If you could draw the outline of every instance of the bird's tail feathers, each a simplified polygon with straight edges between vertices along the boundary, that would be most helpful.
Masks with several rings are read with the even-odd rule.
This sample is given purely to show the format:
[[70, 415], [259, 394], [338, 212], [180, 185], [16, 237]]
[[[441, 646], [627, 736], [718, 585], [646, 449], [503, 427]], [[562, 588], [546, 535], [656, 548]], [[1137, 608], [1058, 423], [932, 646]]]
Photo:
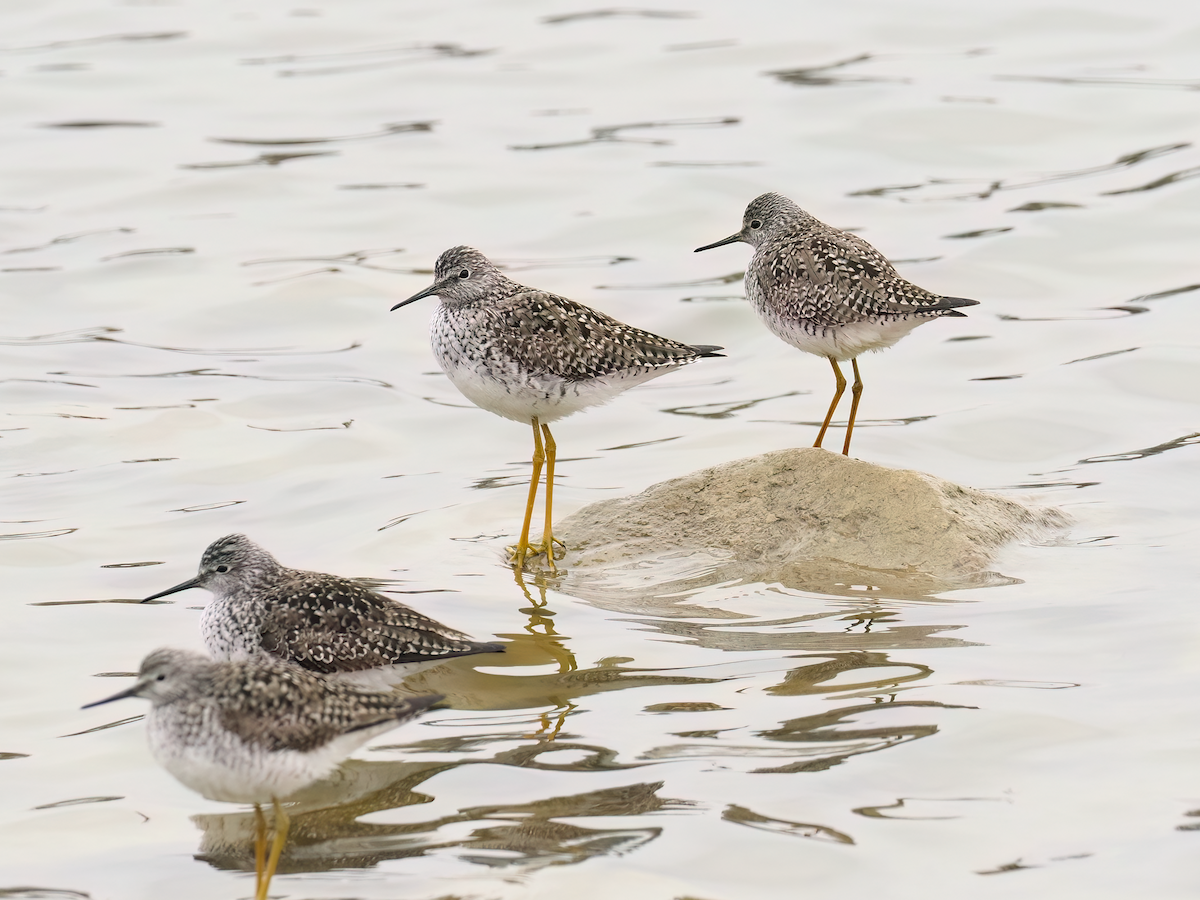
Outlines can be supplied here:
[[407, 711], [399, 713], [399, 717], [415, 715], [430, 709], [437, 708], [446, 699], [444, 695], [438, 694], [428, 694], [408, 698], [406, 703]]

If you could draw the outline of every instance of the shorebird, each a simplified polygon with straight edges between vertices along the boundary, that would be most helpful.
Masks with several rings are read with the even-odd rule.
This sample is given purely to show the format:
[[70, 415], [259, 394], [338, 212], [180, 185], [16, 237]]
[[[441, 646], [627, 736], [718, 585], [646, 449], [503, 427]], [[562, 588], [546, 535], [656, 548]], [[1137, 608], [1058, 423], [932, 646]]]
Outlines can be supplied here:
[[[392, 307], [396, 309], [433, 294], [441, 299], [431, 323], [431, 344], [437, 360], [452, 383], [475, 405], [508, 419], [532, 425], [534, 442], [533, 470], [520, 538], [511, 551], [511, 561], [519, 571], [528, 555], [544, 553], [550, 570], [556, 570], [551, 518], [556, 447], [548, 424], [591, 406], [606, 403], [625, 390], [704, 357], [722, 356], [717, 346], [685, 344], [629, 326], [573, 300], [511, 281], [478, 250], [460, 245], [444, 252], [435, 262], [434, 284]], [[536, 547], [529, 545], [529, 533], [543, 462], [545, 466], [545, 525], [542, 540]]]
[[829, 359], [836, 378], [836, 391], [813, 447], [820, 447], [847, 384], [838, 362], [850, 360], [855, 378], [843, 454], [848, 454], [863, 385], [856, 359], [862, 352], [887, 349], [922, 323], [940, 317], [963, 317], [956, 308], [977, 305], [977, 300], [941, 296], [918, 287], [899, 276], [886, 258], [862, 238], [822, 223], [780, 193], [765, 193], [754, 199], [745, 210], [742, 230], [726, 238], [696, 249], [696, 253], [735, 242], [749, 243], [755, 250], [744, 279], [749, 300], [764, 323], [777, 336], [798, 349]]
[[203, 553], [197, 576], [144, 599], [142, 603], [192, 588], [205, 588], [215, 595], [201, 616], [201, 629], [206, 648], [215, 659], [278, 659], [313, 672], [338, 676], [371, 687], [383, 687], [416, 664], [481, 653], [504, 652], [501, 644], [479, 642], [353, 580], [333, 575], [288, 568], [244, 535], [232, 534], [214, 541]]
[[[413, 718], [444, 698], [436, 695], [402, 698], [391, 692], [370, 691], [272, 660], [212, 661], [197, 653], [166, 648], [154, 651], [144, 659], [134, 685], [107, 698], [85, 705], [85, 709], [129, 697], [148, 699], [152, 705], [146, 717], [148, 742], [155, 760], [184, 785], [211, 800], [253, 804], [255, 812], [256, 900], [267, 900], [269, 886], [287, 838], [290, 823], [280, 801], [330, 774], [348, 755], [374, 737]], [[274, 810], [274, 837], [267, 855], [267, 823], [261, 807], [269, 802]]]

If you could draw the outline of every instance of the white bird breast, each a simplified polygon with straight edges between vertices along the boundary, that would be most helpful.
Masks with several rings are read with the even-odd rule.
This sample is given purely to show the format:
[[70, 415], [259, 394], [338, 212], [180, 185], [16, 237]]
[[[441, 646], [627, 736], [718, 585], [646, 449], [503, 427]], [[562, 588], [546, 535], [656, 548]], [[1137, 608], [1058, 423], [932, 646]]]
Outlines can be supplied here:
[[193, 707], [190, 713], [162, 707], [152, 709], [147, 716], [147, 734], [152, 754], [160, 765], [185, 786], [212, 800], [239, 803], [266, 803], [276, 798], [283, 799], [330, 774], [344, 759], [374, 736], [395, 726], [394, 722], [342, 735], [311, 751], [283, 750], [271, 751], [259, 745], [248, 743], [222, 725], [213, 709], [206, 709], [200, 718]]
[[786, 342], [805, 352], [841, 361], [852, 359], [867, 351], [879, 351], [890, 347], [917, 327], [930, 319], [926, 317], [905, 317], [889, 321], [872, 320], [820, 328], [805, 329], [801, 323], [783, 319], [768, 312], [759, 311], [763, 321], [774, 334]]
[[441, 361], [449, 379], [460, 392], [476, 406], [506, 418], [529, 424], [535, 415], [542, 423], [552, 422], [589, 407], [606, 403], [628, 389], [678, 367], [638, 368], [583, 381], [572, 382], [553, 376], [537, 376], [512, 371], [499, 374], [466, 365], [457, 365], [444, 357]]

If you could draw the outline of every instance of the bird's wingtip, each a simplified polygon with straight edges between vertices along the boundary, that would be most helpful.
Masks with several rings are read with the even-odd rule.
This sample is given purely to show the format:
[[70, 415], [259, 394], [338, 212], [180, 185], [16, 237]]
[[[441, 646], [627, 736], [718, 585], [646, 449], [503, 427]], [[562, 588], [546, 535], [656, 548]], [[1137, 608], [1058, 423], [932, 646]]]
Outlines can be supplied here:
[[411, 713], [414, 714], [432, 709], [445, 708], [444, 703], [446, 699], [445, 695], [439, 694], [431, 694], [408, 698], [407, 702]]
[[980, 301], [966, 298], [948, 297], [942, 297], [933, 308], [943, 317], [965, 317], [966, 313], [958, 312], [956, 308], [963, 307], [970, 307], [979, 305]]

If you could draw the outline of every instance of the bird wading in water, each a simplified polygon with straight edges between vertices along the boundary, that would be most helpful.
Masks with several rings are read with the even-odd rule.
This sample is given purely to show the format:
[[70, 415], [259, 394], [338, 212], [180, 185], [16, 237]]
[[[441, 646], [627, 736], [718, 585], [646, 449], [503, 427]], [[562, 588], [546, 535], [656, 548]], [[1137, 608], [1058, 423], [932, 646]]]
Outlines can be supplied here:
[[[214, 661], [194, 652], [166, 648], [154, 651], [143, 660], [134, 686], [82, 708], [86, 709], [129, 697], [149, 699], [151, 707], [145, 718], [149, 746], [156, 761], [184, 785], [211, 800], [253, 804], [255, 812], [255, 900], [265, 900], [291, 825], [280, 801], [330, 774], [348, 755], [374, 737], [412, 719], [444, 698], [438, 695], [405, 698], [391, 692], [370, 691], [273, 660]], [[268, 856], [264, 804], [273, 805], [275, 833]]]
[[[435, 357], [454, 386], [474, 404], [499, 416], [532, 425], [534, 442], [533, 470], [520, 538], [511, 551], [511, 562], [519, 571], [529, 555], [544, 554], [550, 570], [555, 570], [555, 540], [552, 533], [552, 504], [556, 446], [548, 424], [588, 407], [603, 404], [629, 388], [704, 357], [722, 356], [717, 346], [684, 344], [628, 325], [573, 300], [525, 286], [508, 278], [479, 251], [463, 245], [446, 251], [436, 260], [434, 284], [392, 307], [396, 309], [435, 294], [440, 300], [431, 323], [431, 342]], [[541, 543], [530, 545], [529, 531], [543, 464], [545, 468], [545, 526]]]
[[887, 349], [922, 323], [941, 317], [963, 317], [957, 308], [978, 305], [976, 300], [941, 296], [918, 287], [899, 276], [887, 259], [862, 238], [822, 223], [780, 193], [765, 193], [752, 200], [745, 211], [742, 229], [731, 236], [696, 249], [695, 253], [736, 242], [749, 243], [755, 250], [744, 280], [749, 301], [770, 331], [796, 348], [829, 359], [837, 381], [835, 392], [813, 447], [820, 447], [847, 384], [838, 362], [850, 360], [853, 370], [852, 401], [842, 453], [848, 455], [863, 386], [856, 358], [863, 352]]

